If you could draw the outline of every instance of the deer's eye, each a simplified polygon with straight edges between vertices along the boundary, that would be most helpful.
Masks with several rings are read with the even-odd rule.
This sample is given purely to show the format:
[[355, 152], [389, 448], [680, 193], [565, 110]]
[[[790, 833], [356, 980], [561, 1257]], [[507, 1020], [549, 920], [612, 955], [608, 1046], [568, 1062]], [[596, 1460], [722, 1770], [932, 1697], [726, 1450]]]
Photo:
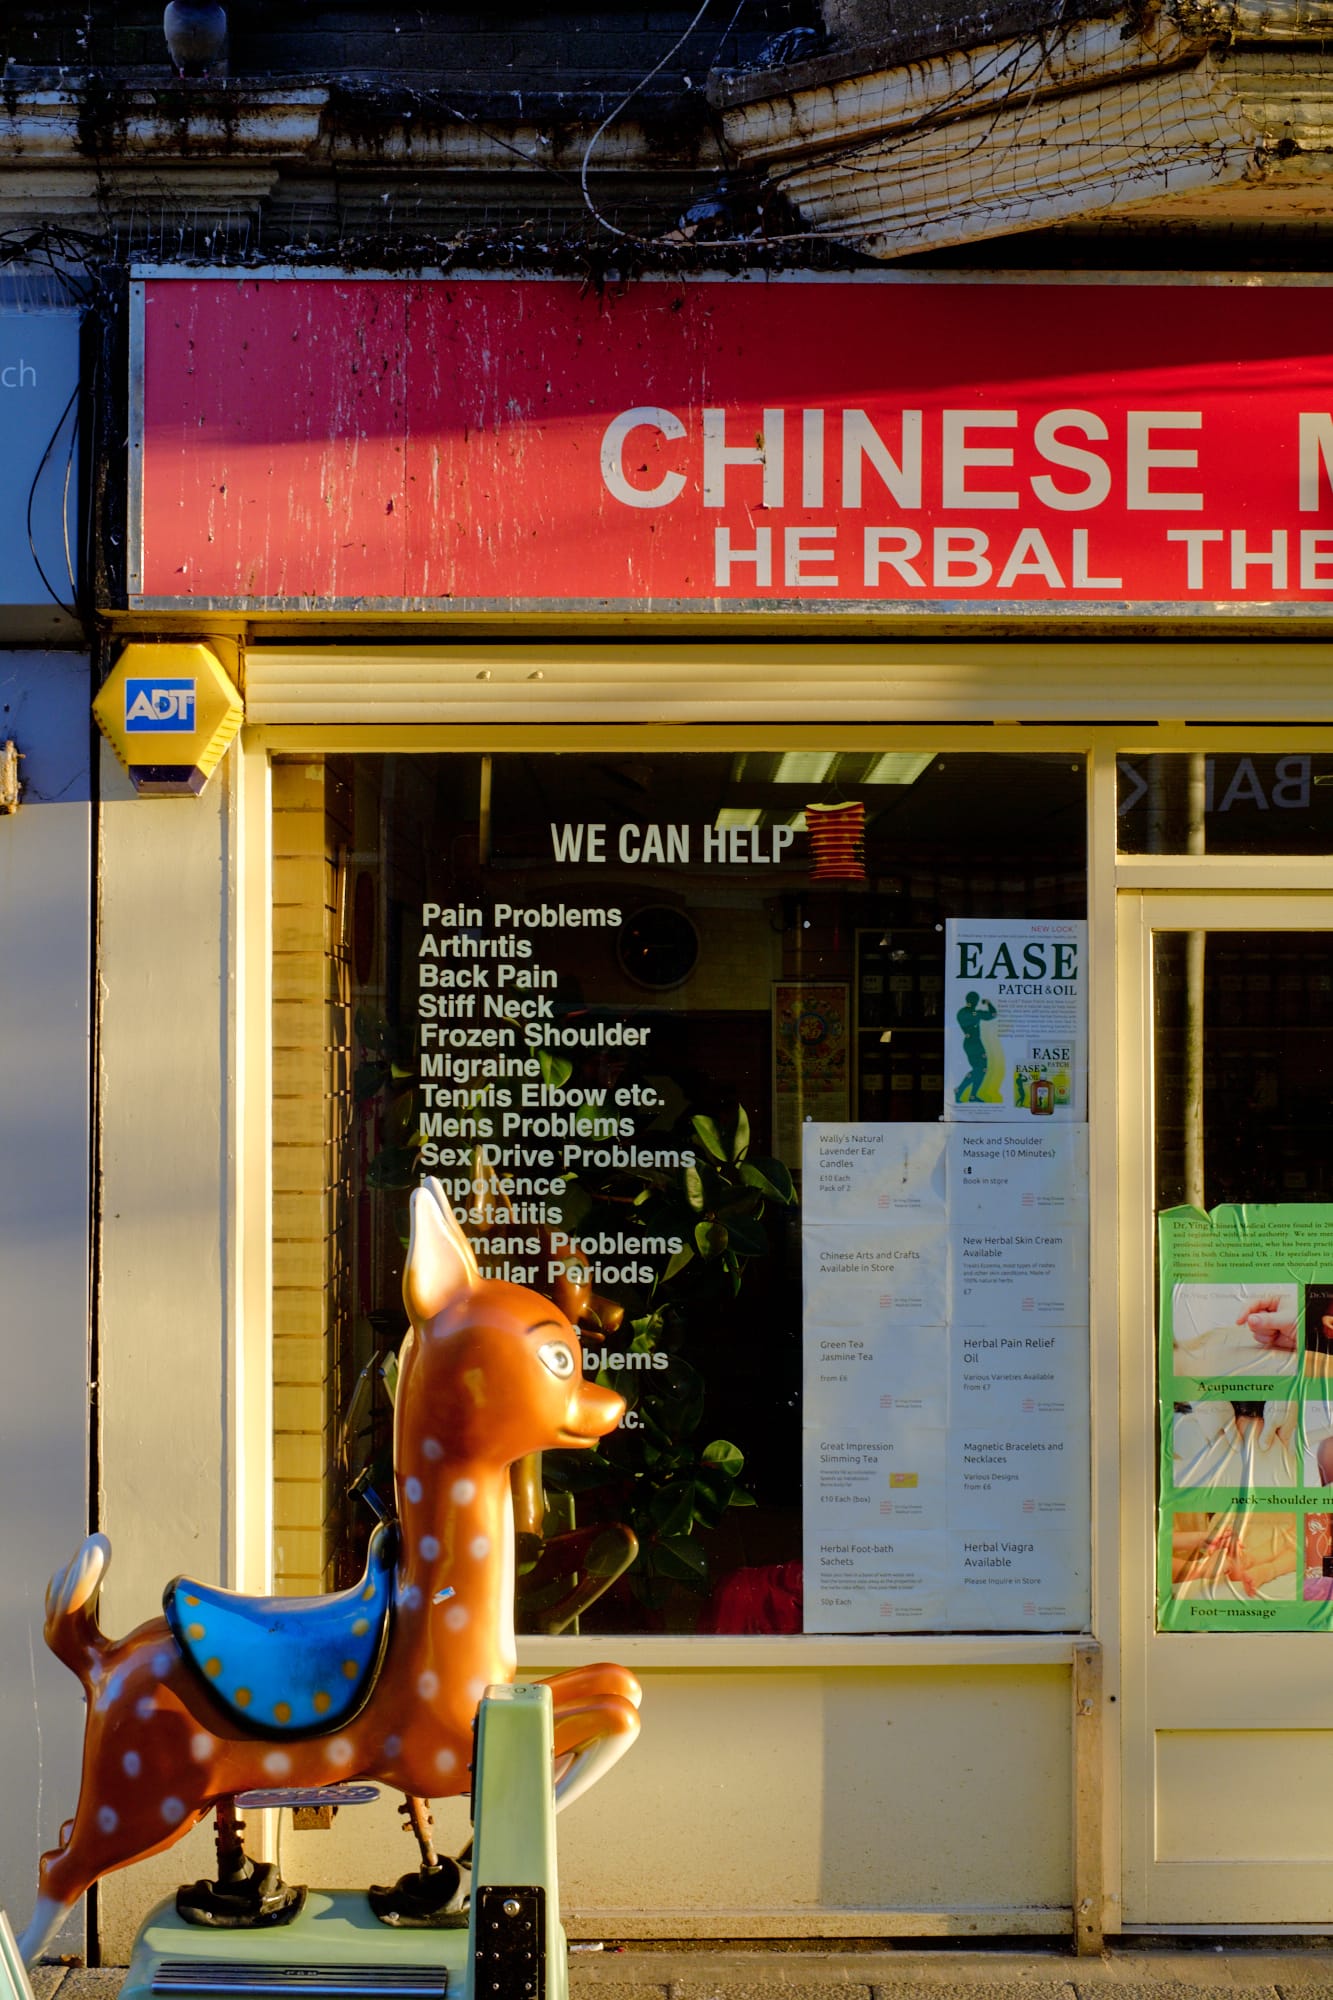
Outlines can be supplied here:
[[539, 1358], [552, 1374], [563, 1380], [571, 1378], [575, 1372], [575, 1360], [570, 1348], [564, 1343], [554, 1341], [543, 1344], [539, 1351]]

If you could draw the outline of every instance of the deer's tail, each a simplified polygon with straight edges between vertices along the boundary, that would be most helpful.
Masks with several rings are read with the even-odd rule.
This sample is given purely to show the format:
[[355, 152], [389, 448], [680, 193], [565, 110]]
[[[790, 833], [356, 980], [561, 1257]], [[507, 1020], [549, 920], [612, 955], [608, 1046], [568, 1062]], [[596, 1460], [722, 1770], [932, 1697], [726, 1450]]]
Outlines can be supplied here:
[[98, 1532], [86, 1538], [71, 1560], [54, 1574], [47, 1589], [45, 1603], [44, 1638], [48, 1648], [88, 1686], [92, 1670], [107, 1645], [97, 1621], [97, 1601], [111, 1555], [110, 1542]]

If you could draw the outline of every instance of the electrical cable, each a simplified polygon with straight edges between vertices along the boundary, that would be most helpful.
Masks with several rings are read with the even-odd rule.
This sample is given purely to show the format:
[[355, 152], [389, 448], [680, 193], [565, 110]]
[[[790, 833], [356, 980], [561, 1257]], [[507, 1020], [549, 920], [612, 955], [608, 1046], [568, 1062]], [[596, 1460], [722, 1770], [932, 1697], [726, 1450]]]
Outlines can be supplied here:
[[593, 201], [588, 186], [588, 172], [593, 153], [603, 135], [634, 99], [661, 71], [697, 29], [711, 6], [713, 0], [701, 0], [701, 4], [687, 27], [654, 66], [638, 80], [595, 130], [584, 151], [580, 171], [580, 186], [585, 206], [590, 214], [599, 225], [622, 239], [635, 240], [632, 232], [624, 230], [604, 216]]
[[[76, 383], [51, 434], [29, 488], [26, 509], [26, 530], [29, 549], [40, 579], [48, 595], [59, 608], [77, 619], [79, 614], [76, 604], [65, 602], [58, 594], [47, 575], [38, 552], [33, 529], [33, 514], [38, 486], [65, 423], [76, 403], [80, 386]], [[78, 430], [77, 414], [72, 431], [63, 490], [66, 508], [64, 523], [65, 552], [67, 567], [70, 571], [71, 596], [75, 595], [68, 535], [67, 496], [75, 442]]]
[[62, 534], [67, 578], [72, 599], [77, 599], [77, 586], [73, 567], [69, 528], [69, 493], [73, 466], [80, 426], [81, 410], [76, 406], [73, 423], [71, 427], [69, 448], [67, 453], [64, 479], [62, 485]]

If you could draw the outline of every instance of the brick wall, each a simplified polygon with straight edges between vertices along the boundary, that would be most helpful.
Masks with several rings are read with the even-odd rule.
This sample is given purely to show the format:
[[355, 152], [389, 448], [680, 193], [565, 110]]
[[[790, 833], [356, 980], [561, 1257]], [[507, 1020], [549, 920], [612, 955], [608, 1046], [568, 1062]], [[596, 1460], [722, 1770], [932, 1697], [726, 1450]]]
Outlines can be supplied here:
[[350, 788], [320, 762], [276, 761], [273, 768], [273, 1240], [275, 1588], [286, 1594], [309, 1594], [325, 1588], [336, 1505], [334, 1455], [342, 1391], [335, 1369], [351, 1307], [345, 1208], [351, 1124], [352, 1035], [346, 864], [350, 827]]

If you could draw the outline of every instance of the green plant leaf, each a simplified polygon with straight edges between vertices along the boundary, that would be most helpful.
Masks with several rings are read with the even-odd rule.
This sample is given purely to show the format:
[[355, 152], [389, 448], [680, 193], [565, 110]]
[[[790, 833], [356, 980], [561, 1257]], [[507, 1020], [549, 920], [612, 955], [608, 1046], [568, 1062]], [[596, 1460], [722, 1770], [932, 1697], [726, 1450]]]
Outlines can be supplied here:
[[387, 1147], [371, 1161], [366, 1171], [366, 1183], [368, 1187], [384, 1189], [399, 1189], [411, 1186], [417, 1173], [417, 1146]]
[[739, 1507], [756, 1507], [758, 1503], [753, 1495], [745, 1489], [737, 1486], [732, 1491], [729, 1497], [729, 1506], [734, 1508]]
[[725, 1162], [727, 1158], [727, 1151], [715, 1121], [706, 1115], [695, 1114], [691, 1121], [693, 1129], [706, 1151], [714, 1158], [721, 1162]]
[[732, 1479], [737, 1478], [743, 1469], [745, 1461], [743, 1452], [734, 1444], [724, 1439], [717, 1439], [705, 1446], [701, 1454], [702, 1461], [707, 1465], [714, 1466], [725, 1472]]
[[739, 1177], [745, 1184], [756, 1188], [769, 1197], [786, 1205], [794, 1200], [794, 1188], [790, 1173], [782, 1162], [770, 1159], [745, 1160], [739, 1169]]
[[646, 1510], [649, 1518], [660, 1537], [688, 1536], [695, 1519], [695, 1497], [692, 1483], [671, 1482], [653, 1495]]
[[390, 1031], [388, 1022], [383, 1015], [362, 1009], [356, 1009], [354, 1016], [354, 1030], [357, 1041], [368, 1050], [383, 1051]]
[[556, 1450], [543, 1454], [542, 1476], [545, 1486], [554, 1492], [578, 1493], [592, 1490], [605, 1485], [616, 1477], [616, 1469], [604, 1456], [578, 1449], [567, 1451]]
[[681, 1249], [671, 1256], [661, 1276], [661, 1282], [666, 1283], [676, 1276], [693, 1260], [695, 1252], [692, 1244], [684, 1243]]
[[684, 1182], [686, 1195], [690, 1208], [697, 1212], [702, 1212], [705, 1206], [705, 1197], [703, 1181], [697, 1166], [692, 1164], [684, 1169]]
[[729, 1239], [727, 1225], [706, 1219], [696, 1225], [694, 1233], [696, 1244], [701, 1255], [706, 1258], [718, 1257], [727, 1249]]
[[573, 1068], [572, 1061], [545, 1049], [535, 1050], [543, 1081], [551, 1088], [562, 1088], [572, 1074]]
[[743, 1160], [748, 1150], [750, 1138], [750, 1127], [748, 1117], [744, 1107], [739, 1106], [730, 1149], [730, 1158], [734, 1163]]
[[382, 1062], [364, 1062], [356, 1066], [353, 1076], [353, 1097], [355, 1102], [362, 1103], [376, 1095], [388, 1078], [388, 1071]]
[[594, 1205], [593, 1199], [576, 1180], [567, 1183], [560, 1200], [560, 1221], [566, 1234], [575, 1234], [578, 1226], [587, 1217]]
[[765, 1255], [769, 1247], [767, 1235], [761, 1224], [752, 1218], [730, 1214], [725, 1225], [729, 1234], [729, 1247], [743, 1256]]
[[405, 1077], [414, 1074], [417, 1066], [416, 1027], [409, 1023], [400, 1025], [386, 1024], [382, 1044], [385, 1053], [396, 1076]]
[[708, 1579], [708, 1565], [706, 1553], [687, 1535], [660, 1536], [653, 1545], [654, 1565], [661, 1575], [697, 1586], [706, 1586]]

